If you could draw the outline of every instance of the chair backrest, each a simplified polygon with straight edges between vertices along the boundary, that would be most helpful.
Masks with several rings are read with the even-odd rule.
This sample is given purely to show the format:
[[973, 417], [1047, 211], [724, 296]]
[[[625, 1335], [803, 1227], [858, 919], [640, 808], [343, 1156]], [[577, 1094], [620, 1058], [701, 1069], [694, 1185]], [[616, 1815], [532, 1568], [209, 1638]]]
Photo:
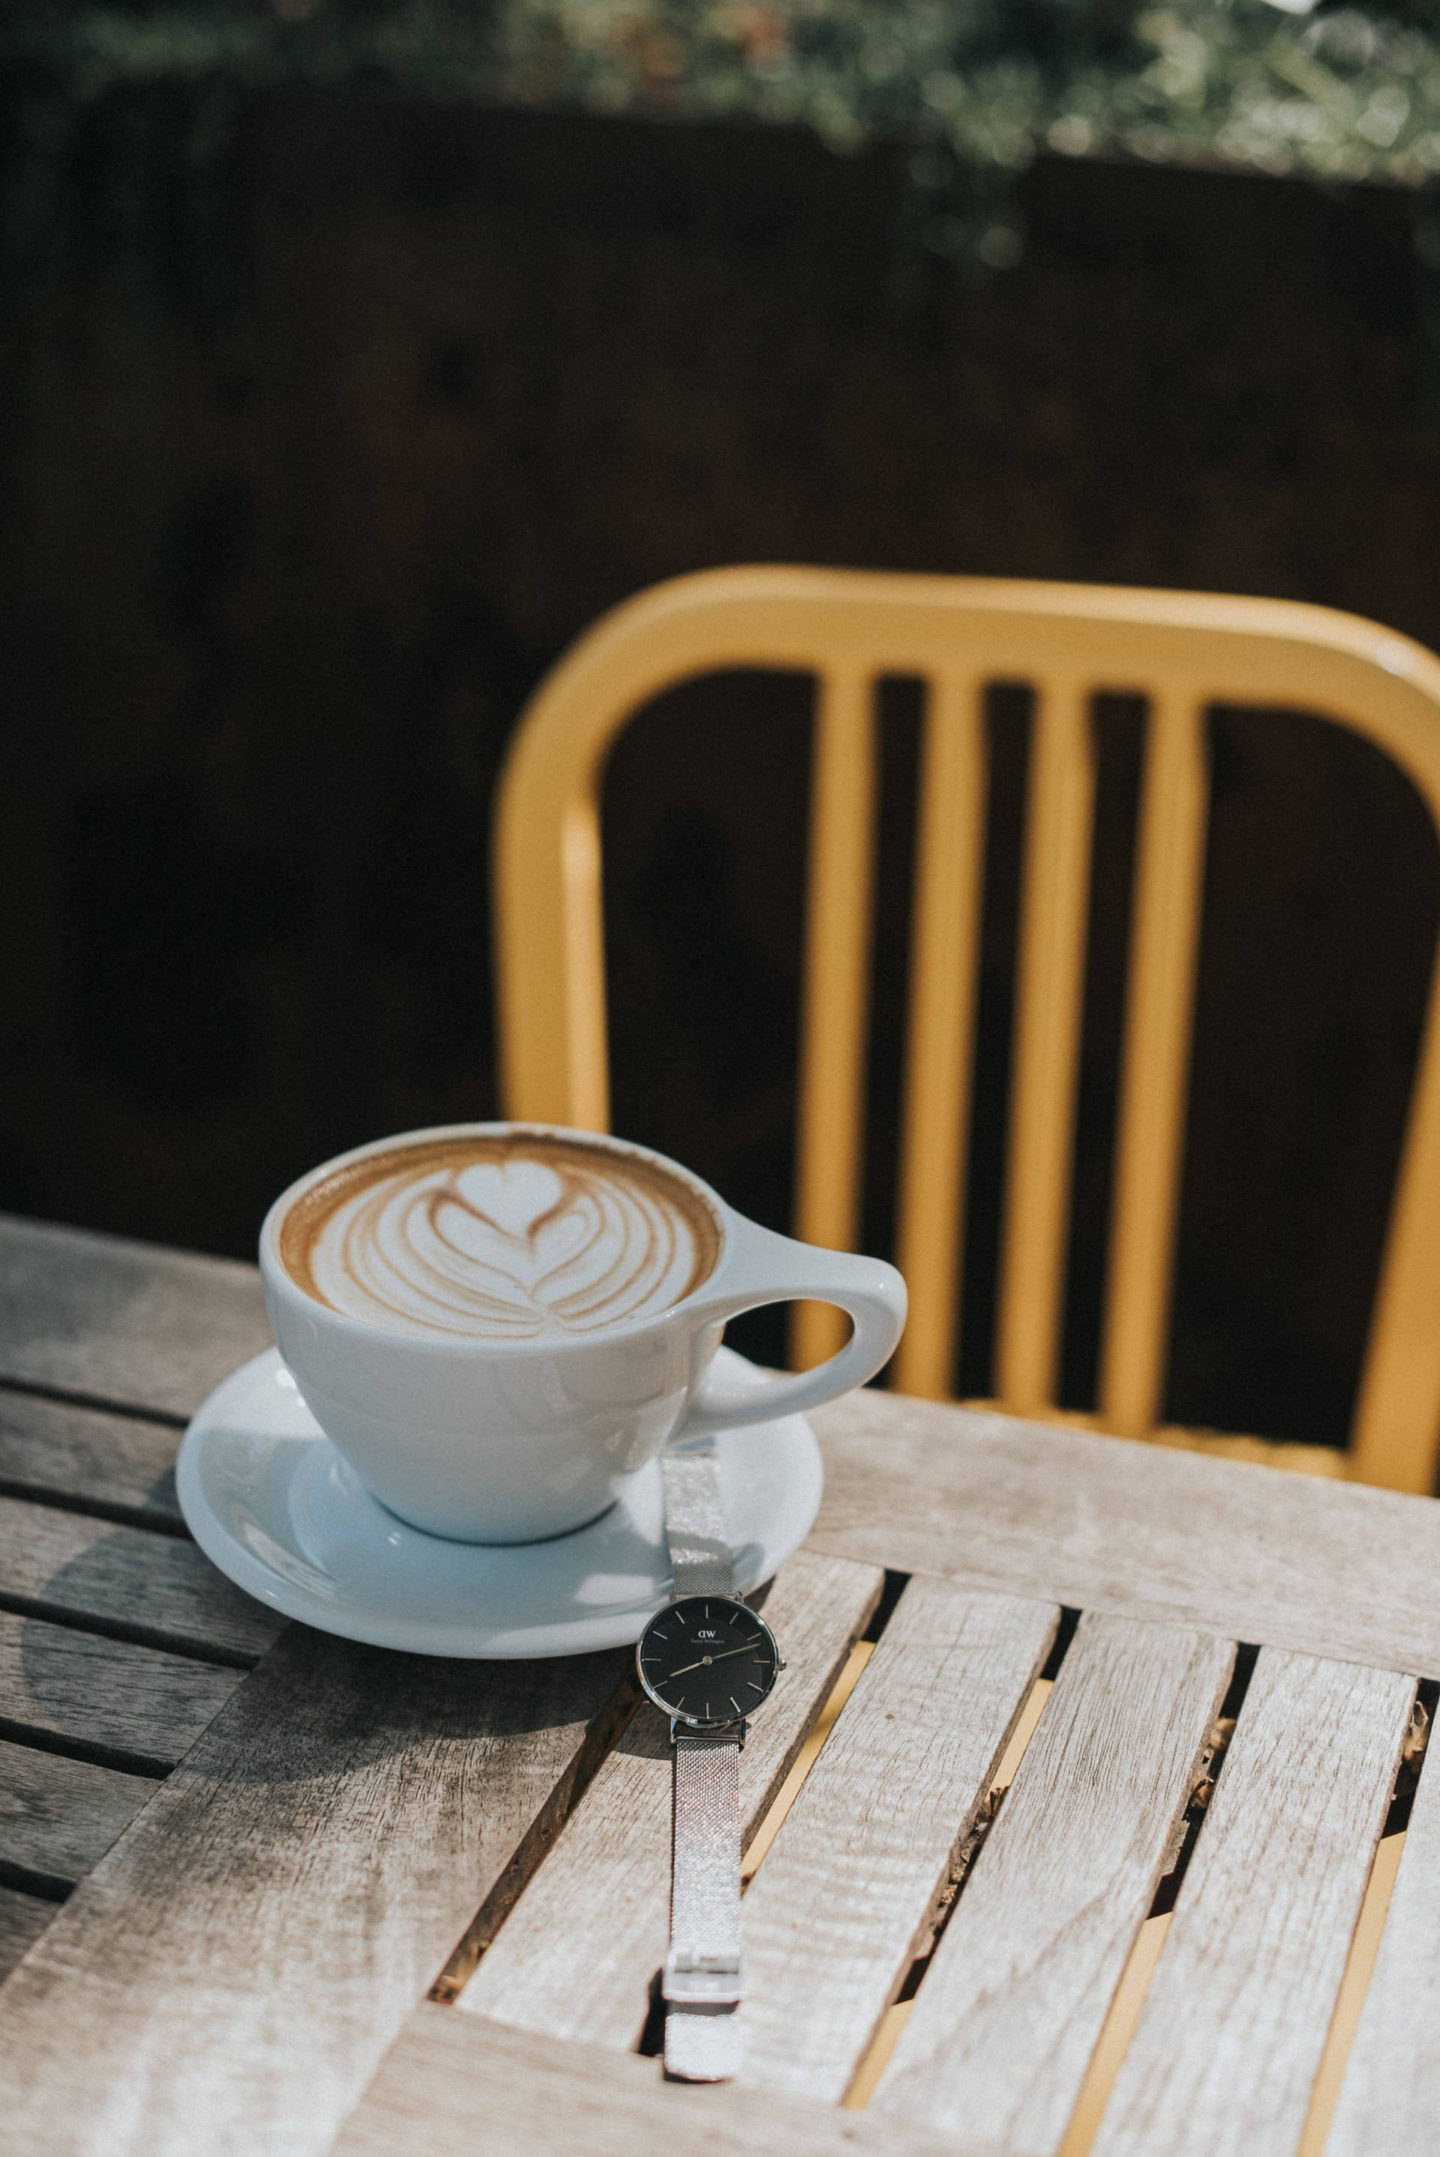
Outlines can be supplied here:
[[[1373, 623], [1322, 608], [1257, 599], [996, 580], [762, 567], [704, 573], [657, 587], [610, 613], [576, 643], [534, 694], [500, 784], [495, 858], [502, 1067], [507, 1115], [597, 1129], [609, 1126], [598, 791], [609, 746], [638, 707], [689, 678], [744, 667], [810, 672], [818, 682], [806, 904], [795, 1233], [816, 1243], [849, 1248], [858, 1234], [876, 791], [875, 683], [883, 676], [920, 676], [928, 686], [920, 779], [897, 1258], [911, 1285], [911, 1317], [895, 1373], [903, 1390], [937, 1397], [946, 1391], [956, 1332], [986, 798], [984, 691], [996, 682], [1029, 684], [1034, 697], [996, 1361], [1000, 1404], [1019, 1414], [1053, 1406], [1060, 1335], [1086, 939], [1094, 769], [1090, 704], [1100, 691], [1142, 695], [1147, 711], [1099, 1395], [1101, 1427], [1139, 1437], [1157, 1427], [1164, 1378], [1208, 810], [1206, 711], [1212, 704], [1306, 710], [1347, 726], [1385, 750], [1408, 775], [1440, 828], [1440, 663], [1418, 645]], [[1431, 1489], [1440, 1434], [1440, 970], [1432, 982], [1351, 1442], [1352, 1473], [1399, 1488]], [[839, 1314], [810, 1305], [801, 1312], [799, 1361], [832, 1348]]]

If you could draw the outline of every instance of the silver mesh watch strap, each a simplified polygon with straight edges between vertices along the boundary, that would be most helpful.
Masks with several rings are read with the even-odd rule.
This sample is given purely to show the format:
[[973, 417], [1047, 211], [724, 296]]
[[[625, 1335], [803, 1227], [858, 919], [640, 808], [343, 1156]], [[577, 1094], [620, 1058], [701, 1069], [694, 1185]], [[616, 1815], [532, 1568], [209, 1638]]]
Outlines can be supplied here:
[[736, 1593], [733, 1561], [726, 1530], [713, 1439], [699, 1442], [693, 1450], [665, 1452], [661, 1457], [666, 1529], [674, 1579], [673, 1597], [710, 1593], [732, 1598]]
[[694, 2082], [734, 2079], [740, 2068], [740, 2035], [737, 2011], [743, 1988], [740, 1918], [740, 1834], [738, 1788], [739, 1737], [709, 1738], [678, 1734], [675, 1741], [671, 1921], [671, 1936], [664, 1977], [666, 2003], [664, 2061], [667, 2074]]
[[[737, 2011], [743, 1988], [740, 1912], [739, 1732], [707, 1736], [676, 1731], [674, 1742], [671, 1933], [663, 1984], [666, 2006], [664, 2062], [667, 2075], [692, 2082], [734, 2079], [740, 2067], [740, 2034]], [[709, 1593], [732, 1598], [736, 1593], [733, 1562], [725, 1526], [713, 1440], [689, 1450], [662, 1455], [666, 1531], [673, 1571], [675, 1598]]]

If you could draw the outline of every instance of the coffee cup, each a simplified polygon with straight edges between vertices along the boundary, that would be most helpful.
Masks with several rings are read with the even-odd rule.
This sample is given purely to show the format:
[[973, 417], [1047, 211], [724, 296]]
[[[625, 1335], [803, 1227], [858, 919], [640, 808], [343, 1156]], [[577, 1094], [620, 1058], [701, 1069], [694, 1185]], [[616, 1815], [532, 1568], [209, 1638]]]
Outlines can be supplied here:
[[[474, 1543], [522, 1543], [570, 1531], [601, 1515], [664, 1445], [812, 1408], [867, 1380], [890, 1358], [903, 1329], [907, 1295], [901, 1275], [886, 1262], [805, 1245], [746, 1220], [688, 1170], [639, 1145], [559, 1127], [477, 1122], [414, 1132], [360, 1146], [302, 1176], [271, 1206], [260, 1235], [260, 1264], [267, 1306], [280, 1351], [320, 1428], [379, 1500], [403, 1520], [431, 1534]], [[796, 1299], [832, 1302], [849, 1316], [854, 1331], [839, 1353], [809, 1372], [735, 1385], [709, 1368], [727, 1320], [765, 1304]]]

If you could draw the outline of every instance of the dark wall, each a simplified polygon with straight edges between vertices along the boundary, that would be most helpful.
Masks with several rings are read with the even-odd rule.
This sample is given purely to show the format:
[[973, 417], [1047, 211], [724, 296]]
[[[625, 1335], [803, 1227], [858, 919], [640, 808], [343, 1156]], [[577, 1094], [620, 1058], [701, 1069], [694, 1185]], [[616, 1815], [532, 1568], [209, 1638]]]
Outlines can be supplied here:
[[[485, 892], [489, 794], [508, 727], [543, 666], [604, 607], [656, 579], [715, 562], [772, 559], [1250, 590], [1352, 607], [1440, 645], [1440, 446], [1421, 424], [1408, 208], [1403, 199], [1053, 160], [1023, 183], [1031, 246], [1018, 267], [971, 289], [908, 246], [901, 155], [835, 159], [801, 136], [443, 111], [294, 95], [250, 107], [208, 223], [195, 224], [158, 109], [102, 112], [85, 133], [53, 251], [12, 272], [5, 313], [3, 636], [9, 710], [0, 801], [0, 1200], [12, 1207], [224, 1251], [247, 1252], [266, 1200], [300, 1167], [378, 1131], [494, 1111]], [[1348, 1415], [1440, 892], [1428, 825], [1405, 784], [1333, 728], [1290, 716], [1216, 719], [1216, 805], [1171, 1409], [1202, 1422], [1337, 1437]], [[739, 1202], [781, 1222], [787, 1209], [808, 706], [802, 685], [751, 681], [689, 691], [636, 723], [607, 789], [618, 1126], [689, 1159]], [[1101, 714], [1102, 791], [1066, 1386], [1088, 1397], [1103, 1242], [1139, 721], [1120, 705]], [[993, 711], [996, 794], [964, 1383], [985, 1388], [1027, 710], [1012, 696]], [[868, 1235], [888, 1240], [917, 699], [900, 685], [888, 697]], [[134, 192], [136, 126], [158, 147], [121, 217], [117, 142]]]

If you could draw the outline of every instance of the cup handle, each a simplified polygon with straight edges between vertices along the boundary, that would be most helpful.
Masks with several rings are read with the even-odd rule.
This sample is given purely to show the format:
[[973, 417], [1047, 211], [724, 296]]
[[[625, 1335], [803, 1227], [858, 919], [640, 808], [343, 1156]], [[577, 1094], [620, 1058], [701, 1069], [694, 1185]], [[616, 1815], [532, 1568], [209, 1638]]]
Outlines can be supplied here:
[[696, 1354], [710, 1345], [726, 1319], [776, 1301], [811, 1300], [835, 1304], [851, 1318], [854, 1331], [844, 1348], [808, 1372], [736, 1386], [707, 1369], [692, 1387], [689, 1408], [671, 1442], [680, 1444], [733, 1428], [811, 1409], [865, 1382], [890, 1359], [904, 1329], [908, 1292], [899, 1270], [883, 1261], [802, 1244], [732, 1214], [727, 1223], [731, 1247], [712, 1294], [701, 1298], [697, 1311]]

